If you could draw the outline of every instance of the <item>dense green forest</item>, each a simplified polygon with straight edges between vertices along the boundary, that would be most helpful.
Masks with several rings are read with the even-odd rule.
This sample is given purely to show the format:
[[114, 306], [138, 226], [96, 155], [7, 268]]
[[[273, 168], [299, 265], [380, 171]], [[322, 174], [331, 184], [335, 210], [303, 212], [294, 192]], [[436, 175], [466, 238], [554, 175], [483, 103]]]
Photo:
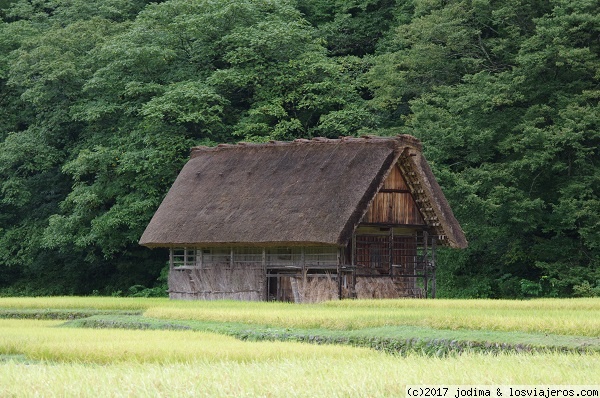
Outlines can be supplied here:
[[154, 2], [142, 0], [0, 0], [0, 294], [154, 294], [164, 285], [165, 252], [139, 247], [137, 241], [194, 145], [244, 141], [286, 140], [302, 137], [408, 133], [422, 139], [427, 156], [470, 242], [468, 250], [439, 253], [438, 294], [448, 297], [600, 296], [600, 4], [597, 0], [173, 0]]

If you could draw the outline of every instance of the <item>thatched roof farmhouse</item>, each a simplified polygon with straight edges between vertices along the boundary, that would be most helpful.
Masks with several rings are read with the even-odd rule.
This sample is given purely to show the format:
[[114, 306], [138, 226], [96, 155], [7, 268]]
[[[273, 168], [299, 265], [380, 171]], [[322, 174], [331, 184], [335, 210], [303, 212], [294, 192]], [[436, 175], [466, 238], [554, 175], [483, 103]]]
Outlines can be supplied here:
[[196, 147], [143, 234], [139, 243], [148, 247], [169, 247], [171, 268], [169, 282], [170, 297], [188, 299], [282, 300], [308, 302], [347, 297], [435, 297], [435, 248], [440, 245], [461, 248], [468, 246], [465, 237], [423, 155], [421, 142], [411, 136], [403, 135], [395, 137], [374, 137], [329, 139], [321, 138], [259, 144], [220, 145], [214, 148]]

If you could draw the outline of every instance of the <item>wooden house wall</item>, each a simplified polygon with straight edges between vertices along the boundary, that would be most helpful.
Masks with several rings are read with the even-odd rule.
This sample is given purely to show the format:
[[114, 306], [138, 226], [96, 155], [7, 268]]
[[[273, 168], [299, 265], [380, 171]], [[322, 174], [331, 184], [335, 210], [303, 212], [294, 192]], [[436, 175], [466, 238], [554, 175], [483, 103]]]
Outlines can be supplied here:
[[410, 269], [410, 265], [412, 265], [416, 262], [417, 252], [417, 243], [416, 236], [412, 236], [368, 235], [360, 235], [356, 237], [356, 248], [355, 261], [358, 266], [388, 274], [392, 266], [399, 274], [414, 274], [414, 271]]
[[393, 167], [382, 187], [373, 200], [362, 222], [368, 224], [385, 224], [408, 225], [424, 225], [425, 223], [420, 213], [412, 195], [398, 167]]
[[232, 266], [228, 263], [222, 264], [207, 265], [199, 268], [170, 269], [168, 282], [170, 299], [189, 299], [218, 300], [222, 299], [252, 301], [261, 301], [265, 296], [266, 287], [263, 267], [252, 264], [237, 263]]
[[[357, 229], [350, 249], [353, 249], [352, 260], [355, 267], [354, 298], [387, 298], [410, 297], [426, 297], [428, 293], [428, 283], [434, 280], [434, 270], [425, 268], [429, 262], [433, 263], [434, 248], [432, 246], [432, 238], [421, 228], [412, 226], [384, 227], [374, 225], [368, 226], [363, 225]], [[434, 294], [434, 286], [430, 291]]]
[[323, 301], [337, 296], [337, 282], [332, 283], [332, 276], [322, 275], [310, 275], [311, 272], [322, 272], [326, 270], [334, 274], [338, 268], [339, 248], [335, 246], [309, 246], [305, 247], [203, 247], [173, 248], [171, 252], [171, 266], [168, 283], [170, 299], [196, 299], [211, 300], [226, 299], [256, 301], [271, 299], [286, 301], [305, 302]]
[[[253, 301], [271, 300], [288, 301], [299, 303], [319, 302], [338, 298], [339, 293], [341, 297], [376, 298], [419, 297], [422, 290], [420, 281], [424, 276], [417, 268], [420, 263], [419, 240], [421, 236], [413, 227], [384, 228], [376, 226], [360, 226], [353, 240], [354, 253], [349, 253], [334, 246], [308, 247], [215, 247], [173, 249], [171, 255], [172, 265], [169, 276], [169, 292], [171, 298], [212, 300], [225, 299]], [[351, 263], [357, 267], [338, 273], [342, 265]]]
[[177, 248], [172, 249], [171, 261], [174, 268], [201, 268], [207, 266], [219, 264], [233, 265], [238, 263], [260, 265], [270, 268], [285, 267], [308, 267], [337, 266], [339, 249], [335, 246], [275, 247], [258, 247], [207, 247], [201, 248], [197, 247]]

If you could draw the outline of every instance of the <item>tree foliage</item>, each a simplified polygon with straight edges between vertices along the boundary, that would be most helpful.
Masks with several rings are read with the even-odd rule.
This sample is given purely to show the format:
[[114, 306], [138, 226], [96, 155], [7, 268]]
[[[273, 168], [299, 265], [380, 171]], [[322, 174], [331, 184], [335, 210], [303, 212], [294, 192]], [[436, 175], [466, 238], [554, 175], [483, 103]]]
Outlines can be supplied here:
[[589, 295], [600, 290], [600, 186], [599, 145], [600, 12], [592, 0], [447, 0], [284, 0], [171, 0], [151, 3], [143, 0], [103, 0], [92, 3], [81, 0], [13, 0], [0, 3], [0, 287], [7, 294], [77, 294], [127, 292], [130, 286], [160, 286], [158, 278], [165, 261], [164, 253], [138, 247], [138, 238], [185, 161], [191, 146], [223, 142], [285, 140], [299, 137], [410, 133], [424, 141], [427, 155], [470, 241], [469, 250], [441, 252], [439, 284], [447, 296], [502, 297]]
[[598, 166], [600, 137], [598, 128], [599, 24], [597, 5], [592, 2], [555, 2], [535, 4], [510, 0], [503, 2], [451, 2], [419, 10], [421, 15], [394, 31], [388, 45], [391, 50], [381, 55], [370, 73], [379, 106], [392, 112], [405, 104], [403, 127], [424, 140], [426, 149], [444, 183], [454, 208], [467, 232], [471, 244], [469, 250], [450, 262], [441, 279], [456, 295], [462, 285], [469, 296], [570, 295], [574, 287], [586, 282], [597, 285], [599, 276], [599, 254], [597, 240], [599, 235]]

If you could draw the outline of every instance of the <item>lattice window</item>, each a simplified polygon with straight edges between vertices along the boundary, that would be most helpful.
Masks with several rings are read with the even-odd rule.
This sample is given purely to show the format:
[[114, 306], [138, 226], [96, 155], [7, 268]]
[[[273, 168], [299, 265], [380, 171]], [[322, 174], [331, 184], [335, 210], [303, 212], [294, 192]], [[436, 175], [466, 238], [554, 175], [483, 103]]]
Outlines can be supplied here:
[[172, 251], [172, 263], [173, 267], [178, 268], [184, 268], [197, 267], [202, 263], [198, 260], [201, 258], [201, 250], [194, 248], [173, 248]]
[[389, 269], [390, 263], [390, 253], [389, 236], [386, 235], [378, 236], [363, 235], [356, 238], [356, 256], [355, 260], [357, 265], [373, 269]]
[[263, 249], [254, 247], [241, 247], [233, 249], [233, 260], [234, 264], [260, 265], [262, 265], [263, 259]]
[[276, 247], [272, 248], [266, 248], [266, 262], [267, 266], [290, 266], [299, 265], [301, 262], [301, 252], [300, 248], [282, 247]]
[[378, 271], [379, 273], [383, 273], [393, 270], [392, 273], [399, 274], [414, 275], [423, 269], [424, 248], [423, 237], [420, 235], [399, 235], [395, 236], [387, 235], [357, 235], [356, 240], [355, 259], [356, 265]]
[[337, 265], [338, 258], [338, 253], [337, 248], [333, 247], [320, 247], [306, 247], [304, 256], [305, 266]]

